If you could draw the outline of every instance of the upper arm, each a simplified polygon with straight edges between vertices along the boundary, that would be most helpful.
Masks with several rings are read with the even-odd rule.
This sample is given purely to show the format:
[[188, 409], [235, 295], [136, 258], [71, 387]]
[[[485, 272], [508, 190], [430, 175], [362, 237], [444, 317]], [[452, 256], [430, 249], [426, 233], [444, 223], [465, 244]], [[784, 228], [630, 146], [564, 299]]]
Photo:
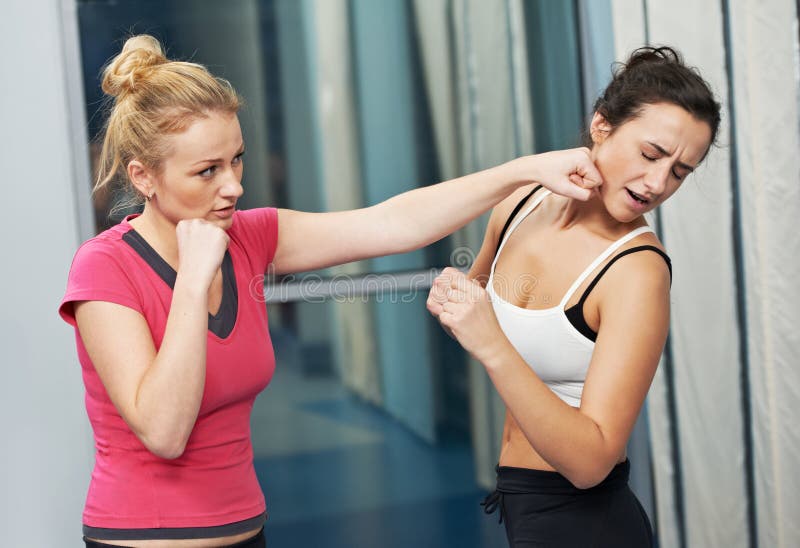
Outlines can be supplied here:
[[83, 344], [102, 383], [112, 402], [122, 417], [134, 433], [141, 439], [143, 434], [143, 426], [137, 423], [135, 410], [138, 388], [145, 373], [156, 357], [156, 351], [148, 325], [144, 317], [137, 311], [116, 303], [100, 301], [83, 301], [74, 303], [74, 312], [78, 330]]
[[391, 243], [381, 225], [382, 220], [376, 206], [366, 208], [346, 211], [319, 213], [311, 213], [286, 209], [278, 209], [278, 223], [281, 228], [281, 235], [278, 241], [273, 262], [276, 273], [287, 273], [314, 270], [367, 258], [387, 253]]
[[244, 245], [247, 252], [257, 269], [264, 273], [273, 261], [278, 243], [279, 216], [276, 208], [262, 207], [250, 209], [240, 210], [235, 213], [236, 217], [235, 223], [237, 235]]
[[68, 279], [66, 293], [59, 307], [59, 313], [63, 319], [76, 328], [85, 349], [107, 393], [122, 417], [135, 433], [140, 434], [141, 430], [135, 421], [134, 408], [137, 388], [146, 368], [153, 360], [156, 353], [148, 325], [143, 315], [143, 307], [140, 292], [132, 274], [132, 269], [113, 242], [103, 239], [91, 239], [80, 247], [73, 260]]
[[600, 325], [591, 361], [584, 386], [580, 411], [593, 419], [602, 433], [612, 457], [618, 457], [624, 449], [654, 376], [666, 340], [669, 327], [669, 305], [670, 275], [664, 260], [656, 253], [644, 251], [630, 254], [620, 259], [599, 282], [596, 289], [601, 291], [599, 302]]

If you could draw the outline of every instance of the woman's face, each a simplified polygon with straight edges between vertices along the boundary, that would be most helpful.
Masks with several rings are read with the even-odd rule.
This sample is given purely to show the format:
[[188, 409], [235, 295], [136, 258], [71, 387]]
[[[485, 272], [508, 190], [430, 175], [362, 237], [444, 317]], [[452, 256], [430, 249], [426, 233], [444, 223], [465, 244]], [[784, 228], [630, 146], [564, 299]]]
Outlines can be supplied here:
[[682, 182], [698, 165], [704, 157], [710, 145], [711, 129], [707, 123], [697, 119], [680, 106], [668, 103], [646, 104], [642, 109], [640, 115], [622, 124], [612, 132], [610, 126], [601, 115], [595, 114], [591, 126], [594, 144], [591, 154], [605, 182], [599, 188], [599, 194], [608, 212], [619, 222], [630, 222], [664, 202], [678, 189]]
[[235, 114], [220, 112], [210, 112], [207, 117], [196, 120], [183, 132], [170, 137], [170, 153], [164, 160], [162, 170], [153, 189], [155, 196], [149, 205], [157, 207], [160, 213], [174, 224], [184, 219], [201, 218], [227, 230], [231, 225], [236, 202], [243, 193], [242, 184], [244, 144], [238, 118]]

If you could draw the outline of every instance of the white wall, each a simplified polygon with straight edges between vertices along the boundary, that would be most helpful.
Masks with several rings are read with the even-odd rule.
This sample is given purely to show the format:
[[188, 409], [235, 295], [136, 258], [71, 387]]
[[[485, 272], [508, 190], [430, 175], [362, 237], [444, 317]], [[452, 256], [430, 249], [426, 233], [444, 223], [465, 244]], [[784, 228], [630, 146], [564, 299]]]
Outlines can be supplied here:
[[[0, 121], [0, 151], [3, 206], [0, 212], [0, 236], [2, 245], [0, 337], [3, 350], [0, 360], [0, 424], [3, 435], [2, 462], [0, 546], [51, 547], [81, 546], [81, 512], [92, 463], [92, 439], [83, 404], [83, 389], [72, 329], [59, 319], [56, 310], [65, 285], [70, 262], [78, 243], [87, 236], [91, 223], [88, 211], [86, 143], [80, 88], [74, 0], [5, 0], [0, 21]], [[70, 65], [73, 71], [68, 76], [65, 67]]]

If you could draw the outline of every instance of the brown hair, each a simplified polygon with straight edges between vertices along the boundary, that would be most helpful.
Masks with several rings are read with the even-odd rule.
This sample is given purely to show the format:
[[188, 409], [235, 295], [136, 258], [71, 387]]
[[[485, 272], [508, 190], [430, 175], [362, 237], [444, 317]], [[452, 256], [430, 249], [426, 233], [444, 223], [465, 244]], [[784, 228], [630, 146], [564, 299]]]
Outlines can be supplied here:
[[132, 186], [127, 176], [127, 165], [134, 158], [153, 170], [160, 170], [164, 158], [169, 152], [167, 135], [183, 132], [192, 122], [213, 112], [237, 113], [242, 101], [227, 80], [215, 77], [203, 66], [195, 63], [167, 60], [159, 41], [149, 35], [139, 35], [128, 38], [121, 52], [108, 63], [103, 72], [102, 90], [114, 100], [105, 127], [94, 192], [101, 190], [118, 177], [122, 179], [125, 189], [134, 197], [121, 207], [142, 203], [143, 199]]
[[711, 130], [711, 144], [715, 143], [720, 123], [721, 104], [717, 102], [709, 85], [695, 68], [687, 66], [679, 52], [668, 46], [661, 47], [643, 47], [634, 51], [625, 63], [619, 65], [607, 87], [595, 103], [594, 110], [602, 115], [614, 129], [639, 115], [645, 105], [662, 102], [674, 104], [683, 108], [698, 120], [707, 123]]

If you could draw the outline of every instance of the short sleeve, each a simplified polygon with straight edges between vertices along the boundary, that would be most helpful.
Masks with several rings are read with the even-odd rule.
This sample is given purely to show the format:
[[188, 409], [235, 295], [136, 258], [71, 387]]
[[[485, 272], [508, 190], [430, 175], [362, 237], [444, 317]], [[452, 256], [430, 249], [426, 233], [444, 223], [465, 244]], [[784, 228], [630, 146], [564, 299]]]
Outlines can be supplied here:
[[265, 207], [236, 211], [236, 227], [237, 233], [246, 251], [251, 257], [254, 263], [260, 267], [262, 272], [266, 272], [268, 267], [272, 262], [276, 252], [278, 240], [278, 216], [277, 209]]
[[104, 301], [122, 305], [142, 313], [143, 308], [139, 293], [123, 267], [120, 259], [110, 243], [97, 240], [89, 240], [80, 247], [75, 256], [69, 273], [66, 291], [59, 307], [59, 314], [69, 325], [76, 326], [73, 303], [79, 301]]

